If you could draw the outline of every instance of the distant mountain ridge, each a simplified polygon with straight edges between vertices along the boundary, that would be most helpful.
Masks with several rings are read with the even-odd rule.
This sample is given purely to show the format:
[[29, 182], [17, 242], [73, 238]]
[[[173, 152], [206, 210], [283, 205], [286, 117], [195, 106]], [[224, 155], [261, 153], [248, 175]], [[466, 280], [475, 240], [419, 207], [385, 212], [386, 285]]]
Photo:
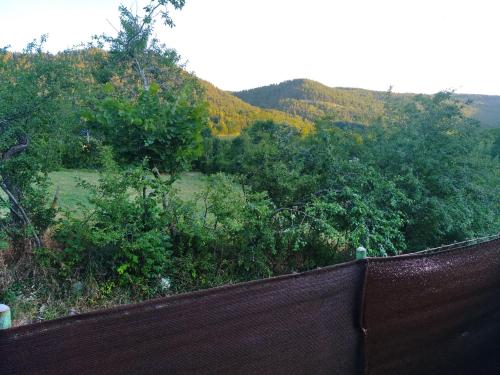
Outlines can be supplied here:
[[492, 128], [500, 128], [500, 96], [475, 94], [456, 94], [455, 96], [464, 102], [471, 101], [470, 106], [472, 110], [471, 116], [481, 122], [485, 127]]
[[[280, 83], [237, 92], [230, 92], [219, 89], [209, 82], [200, 79], [200, 83], [204, 87], [208, 106], [210, 127], [213, 133], [219, 135], [237, 135], [246, 127], [257, 121], [271, 120], [280, 123], [286, 123], [306, 133], [313, 129], [315, 120], [327, 118], [341, 125], [354, 126], [367, 125], [375, 121], [384, 114], [386, 102], [396, 100], [403, 101], [415, 95], [408, 93], [392, 93], [354, 88], [332, 88], [315, 81], [304, 79], [291, 80]], [[480, 121], [485, 128], [500, 128], [500, 96], [467, 94], [458, 94], [454, 96], [466, 104], [466, 114]]]
[[[276, 84], [230, 93], [251, 105], [262, 108], [278, 110], [311, 121], [327, 117], [335, 121], [369, 124], [384, 113], [384, 105], [389, 97], [386, 92], [352, 88], [337, 88], [329, 87], [318, 82], [306, 79], [295, 79]], [[467, 104], [467, 113], [482, 123], [483, 127], [500, 127], [500, 96], [468, 94], [456, 94], [455, 97]], [[408, 98], [416, 94], [407, 94], [391, 93], [392, 100]]]
[[369, 123], [384, 113], [384, 103], [377, 97], [377, 93], [369, 90], [345, 88], [332, 88], [315, 81], [304, 79], [295, 79], [276, 84], [232, 93], [237, 97], [253, 105], [264, 108], [280, 110], [313, 121], [320, 118], [330, 117], [334, 120], [361, 123]]

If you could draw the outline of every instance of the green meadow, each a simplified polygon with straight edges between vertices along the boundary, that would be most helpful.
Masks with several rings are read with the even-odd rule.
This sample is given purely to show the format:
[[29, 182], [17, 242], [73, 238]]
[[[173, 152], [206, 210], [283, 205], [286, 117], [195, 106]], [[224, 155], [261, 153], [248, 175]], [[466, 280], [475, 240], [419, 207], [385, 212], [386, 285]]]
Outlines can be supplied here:
[[[51, 191], [54, 195], [58, 186], [60, 191], [58, 205], [61, 209], [73, 211], [79, 210], [83, 206], [89, 206], [88, 200], [90, 192], [80, 185], [81, 180], [91, 184], [98, 184], [99, 175], [97, 171], [85, 170], [67, 170], [62, 170], [50, 173], [49, 176], [51, 183]], [[184, 200], [195, 199], [195, 194], [201, 192], [206, 185], [206, 176], [198, 172], [189, 172], [181, 175], [180, 179], [173, 184], [177, 192], [179, 197]]]

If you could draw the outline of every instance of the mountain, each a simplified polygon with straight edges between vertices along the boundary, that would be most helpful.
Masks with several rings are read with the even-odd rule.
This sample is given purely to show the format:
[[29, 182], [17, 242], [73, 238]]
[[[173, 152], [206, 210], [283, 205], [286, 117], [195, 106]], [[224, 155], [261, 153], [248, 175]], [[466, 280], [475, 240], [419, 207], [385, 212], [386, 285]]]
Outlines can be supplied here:
[[253, 105], [269, 109], [277, 109], [313, 121], [320, 118], [328, 117], [338, 121], [361, 123], [365, 124], [371, 122], [384, 113], [384, 102], [377, 97], [380, 93], [362, 89], [340, 88], [332, 88], [311, 80], [303, 79], [296, 79], [281, 83], [232, 93], [237, 97]]
[[[279, 110], [310, 121], [327, 117], [339, 122], [343, 122], [363, 124], [369, 124], [384, 114], [384, 103], [388, 100], [404, 100], [416, 94], [404, 94], [392, 93], [389, 98], [386, 92], [352, 88], [332, 88], [315, 81], [304, 79], [296, 79], [280, 83], [232, 93], [233, 95], [250, 104], [262, 108]], [[489, 128], [500, 127], [500, 96], [464, 94], [458, 94], [454, 96], [466, 104], [466, 113], [481, 122], [483, 126]]]
[[485, 127], [494, 128], [500, 128], [500, 96], [488, 95], [466, 94], [458, 94], [455, 96], [459, 99], [469, 103], [470, 115], [481, 122]]
[[312, 130], [314, 126], [312, 122], [299, 116], [274, 109], [263, 109], [245, 102], [232, 94], [219, 89], [210, 83], [200, 79], [201, 84], [204, 88], [207, 101], [210, 118], [209, 123], [213, 133], [219, 135], [232, 135], [239, 134], [243, 128], [250, 125], [256, 121], [272, 120], [278, 123], [286, 123], [301, 130], [301, 132], [306, 133]]

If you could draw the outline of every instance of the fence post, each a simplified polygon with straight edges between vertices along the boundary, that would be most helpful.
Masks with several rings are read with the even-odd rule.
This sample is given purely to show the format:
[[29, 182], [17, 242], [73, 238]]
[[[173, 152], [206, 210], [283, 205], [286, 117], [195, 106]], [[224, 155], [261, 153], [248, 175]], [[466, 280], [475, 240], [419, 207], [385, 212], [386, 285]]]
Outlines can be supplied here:
[[367, 250], [363, 247], [361, 246], [356, 249], [356, 260], [365, 259], [367, 256]]
[[2, 304], [0, 304], [0, 330], [5, 329], [7, 329], [11, 327], [11, 312], [9, 306]]

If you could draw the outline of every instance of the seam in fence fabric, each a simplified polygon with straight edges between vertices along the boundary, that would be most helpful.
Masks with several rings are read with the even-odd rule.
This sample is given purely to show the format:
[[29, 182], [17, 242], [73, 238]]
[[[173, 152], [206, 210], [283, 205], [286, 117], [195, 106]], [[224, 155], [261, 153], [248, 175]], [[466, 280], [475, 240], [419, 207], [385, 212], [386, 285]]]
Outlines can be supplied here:
[[362, 339], [362, 348], [363, 374], [367, 374], [368, 370], [368, 349], [367, 342], [368, 330], [365, 323], [365, 313], [366, 293], [370, 259], [367, 258], [363, 260], [365, 266], [364, 273], [364, 280], [362, 285], [361, 298], [360, 324], [362, 332], [361, 341]]

